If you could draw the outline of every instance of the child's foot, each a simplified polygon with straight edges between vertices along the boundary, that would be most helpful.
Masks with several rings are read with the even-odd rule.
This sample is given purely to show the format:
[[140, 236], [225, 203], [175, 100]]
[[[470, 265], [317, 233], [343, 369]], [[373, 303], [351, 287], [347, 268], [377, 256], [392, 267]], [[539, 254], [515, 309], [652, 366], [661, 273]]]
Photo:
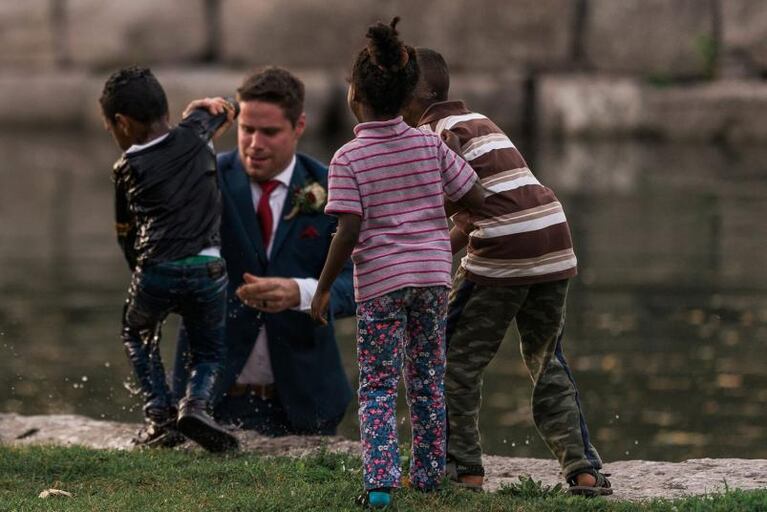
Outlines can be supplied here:
[[175, 418], [162, 423], [149, 421], [138, 431], [136, 435], [130, 442], [139, 447], [158, 447], [171, 448], [179, 445], [185, 442], [185, 437], [176, 429]]
[[377, 490], [373, 490], [369, 491], [368, 496], [368, 501], [371, 507], [376, 508], [383, 508], [388, 506], [391, 502], [391, 495], [388, 489], [381, 489]]
[[567, 479], [570, 486], [569, 490], [570, 494], [588, 497], [604, 496], [613, 494], [613, 490], [611, 484], [606, 475], [596, 470], [587, 470], [572, 476]]
[[458, 486], [470, 490], [480, 492], [483, 490], [484, 476], [484, 468], [480, 465], [466, 465], [458, 463], [454, 461], [449, 461], [446, 466], [446, 474], [451, 481]]
[[182, 434], [196, 442], [208, 451], [217, 453], [238, 450], [239, 442], [235, 436], [219, 425], [215, 421], [207, 412], [204, 403], [190, 400], [182, 404], [179, 412], [178, 427]]
[[357, 503], [366, 508], [387, 508], [391, 503], [391, 488], [386, 487], [384, 488], [373, 489], [366, 492], [368, 493], [362, 495], [357, 498]]

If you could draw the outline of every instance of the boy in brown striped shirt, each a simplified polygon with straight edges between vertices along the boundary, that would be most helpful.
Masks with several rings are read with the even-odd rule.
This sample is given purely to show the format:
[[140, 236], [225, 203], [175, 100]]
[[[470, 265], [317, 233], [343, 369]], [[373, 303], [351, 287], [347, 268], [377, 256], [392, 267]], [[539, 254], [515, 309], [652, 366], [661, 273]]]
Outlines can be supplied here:
[[421, 48], [415, 51], [422, 74], [411, 104], [403, 112], [406, 122], [425, 131], [453, 133], [447, 138], [456, 141], [456, 150], [474, 169], [486, 191], [486, 202], [479, 211], [458, 211], [452, 218], [451, 244], [454, 254], [468, 244], [467, 252], [454, 278], [449, 305], [447, 332], [448, 345], [445, 384], [449, 422], [448, 457], [454, 479], [467, 486], [481, 488], [484, 474], [482, 463], [478, 424], [482, 377], [485, 368], [495, 355], [511, 322], [516, 318], [521, 338], [521, 348], [526, 365], [534, 382], [532, 405], [534, 421], [542, 437], [559, 461], [572, 493], [592, 496], [612, 493], [609, 480], [599, 471], [603, 463], [591, 443], [578, 398], [578, 392], [562, 351], [562, 341], [568, 280], [576, 275], [576, 261], [569, 228], [562, 206], [552, 191], [538, 182], [509, 138], [487, 117], [470, 111], [462, 101], [447, 101], [449, 78], [447, 66], [441, 55], [433, 50]]

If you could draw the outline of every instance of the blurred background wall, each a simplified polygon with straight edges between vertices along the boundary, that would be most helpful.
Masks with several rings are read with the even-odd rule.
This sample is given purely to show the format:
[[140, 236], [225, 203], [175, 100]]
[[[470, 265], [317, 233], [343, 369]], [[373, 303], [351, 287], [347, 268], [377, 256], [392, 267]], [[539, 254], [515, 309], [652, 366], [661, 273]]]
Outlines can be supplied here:
[[285, 65], [306, 80], [312, 127], [341, 130], [351, 123], [345, 107], [345, 75], [370, 23], [401, 15], [401, 35], [409, 44], [434, 47], [445, 54], [454, 76], [454, 95], [468, 99], [475, 110], [487, 112], [511, 131], [548, 136], [639, 136], [673, 140], [722, 141], [759, 141], [767, 139], [767, 84], [767, 3], [763, 0], [391, 0], [3, 0], [0, 4], [0, 95], [0, 124], [100, 127], [95, 100], [106, 76], [119, 65], [136, 64], [151, 65], [168, 90], [174, 114], [192, 97], [233, 92], [247, 69], [266, 64]]

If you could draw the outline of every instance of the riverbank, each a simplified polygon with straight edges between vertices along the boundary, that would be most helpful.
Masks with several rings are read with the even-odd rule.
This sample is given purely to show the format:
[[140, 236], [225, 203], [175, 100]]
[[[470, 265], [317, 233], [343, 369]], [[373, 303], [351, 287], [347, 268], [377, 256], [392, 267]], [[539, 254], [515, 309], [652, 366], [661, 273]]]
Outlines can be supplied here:
[[[701, 496], [737, 489], [744, 490], [767, 489], [767, 459], [694, 459], [682, 462], [665, 462], [634, 460], [608, 462], [605, 469], [610, 474], [616, 489], [615, 495], [607, 499], [621, 502], [660, 499], [680, 499], [694, 495]], [[0, 443], [10, 450], [4, 457], [17, 457], [21, 452], [13, 450], [35, 446], [81, 446], [89, 449], [102, 450], [133, 451], [129, 440], [139, 425], [94, 420], [86, 417], [70, 415], [24, 416], [13, 414], [0, 414]], [[238, 436], [241, 443], [244, 460], [256, 460], [260, 456], [297, 459], [314, 457], [327, 453], [341, 456], [343, 461], [355, 461], [359, 450], [357, 442], [337, 437], [299, 437], [291, 436], [275, 439], [263, 437], [250, 432], [239, 432]], [[519, 483], [521, 477], [528, 476], [546, 486], [552, 487], [561, 482], [556, 462], [552, 460], [486, 456], [487, 476], [487, 491], [501, 491], [508, 486]], [[191, 453], [194, 461], [207, 460], [200, 450], [188, 443], [172, 453]], [[78, 452], [93, 457], [93, 451]], [[767, 505], [767, 490], [761, 495]], [[106, 458], [119, 456], [110, 451]], [[359, 473], [352, 480], [358, 485]]]
[[[196, 451], [107, 451], [75, 447], [0, 447], [0, 502], [3, 510], [110, 511], [130, 512], [197, 511], [361, 511], [354, 498], [360, 493], [360, 463], [357, 457], [324, 451], [302, 458], [264, 457], [249, 453], [223, 457]], [[637, 511], [667, 512], [763, 511], [767, 505], [767, 491], [730, 491], [675, 500], [654, 500], [642, 502], [577, 498], [566, 496], [559, 487], [551, 488], [530, 480], [524, 480], [493, 493], [475, 493], [448, 486], [438, 493], [424, 494], [407, 489], [396, 491], [394, 511], [464, 511], [469, 510], [531, 512], [622, 512]]]

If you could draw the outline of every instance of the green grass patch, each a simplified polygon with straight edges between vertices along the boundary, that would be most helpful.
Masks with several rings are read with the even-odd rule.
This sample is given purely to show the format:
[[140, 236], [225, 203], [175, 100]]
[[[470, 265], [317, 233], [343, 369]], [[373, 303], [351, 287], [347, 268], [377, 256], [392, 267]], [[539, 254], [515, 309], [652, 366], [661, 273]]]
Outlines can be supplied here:
[[[74, 447], [0, 447], [0, 511], [223, 511], [358, 511], [353, 499], [361, 493], [361, 467], [359, 458], [323, 452], [303, 459], [261, 457], [251, 454], [223, 456], [175, 451], [100, 451]], [[725, 493], [674, 501], [659, 500], [641, 504], [626, 502], [568, 497], [561, 486], [546, 487], [528, 478], [523, 479], [492, 494], [480, 494], [449, 487], [438, 493], [424, 494], [409, 490], [398, 491], [394, 497], [393, 511], [465, 511], [469, 510], [526, 512], [541, 511], [644, 511], [703, 512], [767, 510], [767, 491], [729, 491]], [[69, 491], [74, 497], [37, 498], [39, 493], [49, 487]]]

